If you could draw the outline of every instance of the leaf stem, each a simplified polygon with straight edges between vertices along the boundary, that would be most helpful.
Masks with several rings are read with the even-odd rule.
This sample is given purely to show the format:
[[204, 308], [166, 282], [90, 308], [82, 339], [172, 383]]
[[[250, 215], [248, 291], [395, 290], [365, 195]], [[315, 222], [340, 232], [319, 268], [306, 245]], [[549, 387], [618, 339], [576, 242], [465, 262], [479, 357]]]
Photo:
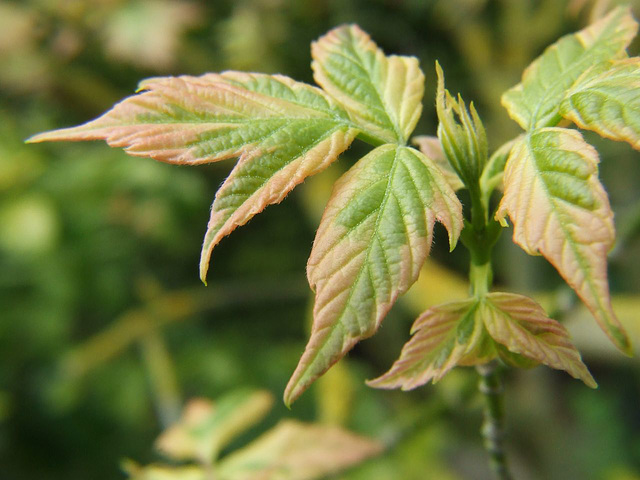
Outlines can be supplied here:
[[498, 480], [511, 480], [512, 477], [509, 472], [503, 443], [504, 437], [504, 412], [503, 405], [504, 389], [498, 363], [494, 361], [476, 367], [480, 376], [479, 389], [485, 398], [484, 420], [481, 430], [484, 441], [484, 446], [490, 456], [490, 464], [495, 475]]

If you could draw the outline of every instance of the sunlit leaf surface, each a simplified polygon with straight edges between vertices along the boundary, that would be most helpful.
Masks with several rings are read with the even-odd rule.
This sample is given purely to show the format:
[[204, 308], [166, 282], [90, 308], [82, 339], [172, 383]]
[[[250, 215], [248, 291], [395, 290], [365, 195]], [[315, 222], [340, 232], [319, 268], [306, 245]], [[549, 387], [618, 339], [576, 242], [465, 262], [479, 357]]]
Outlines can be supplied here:
[[489, 333], [494, 340], [506, 346], [508, 350], [556, 369], [564, 370], [574, 377], [581, 380], [587, 385], [593, 388], [598, 386], [582, 361], [579, 353], [569, 340], [569, 335], [566, 329], [556, 321], [547, 317], [543, 309], [533, 300], [521, 295], [497, 292], [488, 294], [484, 300], [479, 304], [477, 314], [482, 318]]
[[522, 82], [505, 93], [502, 98], [502, 102], [512, 118], [518, 122], [525, 130], [556, 125], [561, 119], [558, 110], [565, 93], [584, 72], [595, 64], [624, 56], [625, 49], [636, 34], [638, 26], [629, 9], [620, 7], [615, 9], [602, 19], [575, 34], [567, 35], [551, 46], [524, 71]]
[[621, 351], [630, 352], [629, 341], [611, 306], [607, 276], [607, 254], [613, 244], [614, 234], [613, 216], [606, 193], [598, 178], [598, 155], [594, 148], [587, 144], [577, 131], [560, 128], [544, 128], [535, 131], [517, 141], [513, 147], [506, 165], [504, 180], [505, 193], [495, 217], [501, 219], [508, 214], [514, 225], [514, 241], [531, 255], [541, 254], [552, 263], [591, 311], [602, 328]]
[[319, 85], [345, 107], [354, 122], [384, 142], [394, 142], [405, 143], [420, 117], [422, 109], [421, 103], [424, 90], [424, 78], [416, 57], [385, 56], [368, 35], [355, 25], [345, 25], [332, 30], [312, 45], [314, 78]]
[[448, 228], [451, 248], [455, 245], [462, 226], [461, 205], [440, 171], [431, 161], [415, 149], [390, 144], [379, 147], [363, 158], [337, 182], [318, 230], [308, 265], [308, 278], [316, 293], [312, 334], [303, 356], [286, 389], [285, 400], [289, 405], [319, 376], [338, 360], [360, 340], [372, 335], [397, 298], [414, 283], [430, 249], [434, 222], [438, 220]]
[[582, 128], [592, 130], [605, 137], [615, 140], [628, 142], [634, 149], [640, 149], [640, 57], [634, 57], [605, 65], [606, 69], [593, 77], [589, 71], [581, 77], [568, 93], [560, 108], [560, 113]]
[[32, 142], [69, 140], [73, 141], [103, 139], [111, 146], [122, 147], [130, 154], [178, 164], [198, 164], [240, 157], [229, 177], [217, 192], [203, 246], [200, 266], [201, 278], [205, 279], [212, 250], [217, 243], [237, 227], [244, 224], [268, 205], [279, 202], [297, 185], [307, 177], [323, 170], [347, 148], [357, 132], [351, 126], [345, 112], [320, 90], [282, 76], [228, 72], [221, 74], [209, 74], [198, 77], [172, 77], [148, 79], [140, 84], [141, 93], [126, 99], [99, 118], [81, 126], [41, 134], [30, 138]]
[[312, 425], [290, 420], [284, 421], [243, 449], [235, 452], [222, 460], [217, 469], [220, 480], [309, 480], [318, 479], [356, 464], [367, 458], [379, 454], [382, 449], [379, 443], [348, 432], [337, 427], [329, 426]]

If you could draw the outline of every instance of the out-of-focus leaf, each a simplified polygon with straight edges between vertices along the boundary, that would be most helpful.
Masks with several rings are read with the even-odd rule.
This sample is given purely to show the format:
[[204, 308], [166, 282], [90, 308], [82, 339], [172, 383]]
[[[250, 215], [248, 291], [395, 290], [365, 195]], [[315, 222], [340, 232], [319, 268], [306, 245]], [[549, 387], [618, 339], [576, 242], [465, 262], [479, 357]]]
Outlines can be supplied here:
[[0, 206], [0, 250], [10, 251], [21, 254], [40, 254], [51, 250], [56, 243], [60, 227], [57, 213], [51, 199], [41, 195], [32, 194], [23, 196]]
[[504, 179], [505, 193], [496, 215], [502, 222], [508, 213], [514, 224], [514, 241], [531, 255], [541, 254], [552, 263], [591, 311], [601, 327], [622, 352], [630, 353], [631, 345], [611, 306], [607, 276], [607, 253], [613, 245], [614, 237], [613, 215], [607, 195], [598, 178], [598, 155], [594, 148], [587, 144], [578, 132], [561, 128], [544, 128], [535, 131], [517, 141], [513, 147], [506, 166]]
[[576, 83], [567, 94], [560, 107], [561, 115], [569, 119], [581, 128], [592, 130], [605, 137], [619, 141], [626, 141], [636, 150], [640, 149], [640, 57], [633, 57], [606, 65], [602, 72], [594, 75], [588, 70]]
[[134, 462], [129, 460], [124, 462], [122, 468], [129, 476], [129, 480], [207, 480], [208, 476], [206, 471], [203, 467], [193, 466], [171, 467], [167, 466], [155, 465], [141, 466]]
[[525, 130], [556, 125], [560, 121], [559, 108], [566, 92], [586, 70], [595, 64], [624, 56], [626, 48], [636, 34], [638, 26], [632, 16], [629, 8], [618, 7], [600, 20], [577, 33], [565, 36], [552, 45], [525, 70], [521, 83], [506, 92], [502, 97], [502, 103], [511, 117], [521, 125]]
[[166, 69], [174, 65], [178, 53], [178, 49], [182, 34], [189, 28], [200, 22], [201, 15], [197, 4], [189, 1], [161, 0], [133, 0], [114, 10], [111, 16], [107, 20], [103, 36], [107, 53], [116, 60], [129, 62], [135, 65], [155, 69]]
[[412, 138], [412, 142], [417, 146], [423, 154], [434, 162], [441, 170], [445, 178], [453, 190], [456, 191], [462, 189], [464, 185], [460, 178], [451, 165], [445, 155], [438, 137], [434, 136], [417, 136]]
[[179, 164], [199, 164], [240, 157], [233, 171], [217, 192], [202, 250], [200, 269], [201, 277], [205, 281], [210, 257], [215, 245], [238, 226], [243, 225], [270, 204], [280, 202], [292, 189], [306, 178], [324, 169], [347, 148], [356, 134], [344, 112], [321, 90], [292, 80], [287, 77], [227, 72], [196, 77], [185, 76], [148, 79], [140, 84], [141, 93], [124, 100], [98, 119], [77, 127], [40, 134], [30, 138], [30, 142], [105, 139], [110, 146], [124, 147], [129, 154]]
[[9, 53], [13, 50], [21, 50], [32, 47], [37, 37], [36, 32], [36, 24], [37, 20], [36, 15], [33, 9], [25, 8], [13, 3], [3, 2], [0, 5], [0, 37], [0, 56]]
[[568, 331], [555, 320], [549, 318], [541, 307], [530, 298], [521, 295], [506, 293], [497, 292], [488, 294], [478, 307], [477, 315], [482, 318], [489, 334], [497, 342], [507, 347], [509, 351], [544, 364], [553, 368], [563, 370], [575, 378], [581, 380], [590, 387], [596, 388], [597, 384], [582, 361], [579, 353], [570, 341]]
[[267, 0], [269, 1], [234, 2], [233, 14], [220, 23], [217, 33], [218, 40], [225, 59], [224, 63], [231, 69], [254, 71], [275, 72], [282, 70], [281, 48], [287, 38], [290, 26], [287, 22], [286, 13], [282, 0]]
[[314, 77], [317, 83], [344, 106], [355, 123], [384, 142], [398, 142], [404, 144], [409, 137], [421, 115], [424, 89], [424, 77], [416, 57], [385, 56], [368, 35], [355, 25], [345, 25], [332, 30], [312, 45], [312, 50]]
[[[475, 351], [480, 345], [485, 334], [482, 322], [476, 321], [477, 299], [469, 299], [433, 307], [422, 314], [415, 322], [412, 328], [413, 337], [405, 344], [399, 357], [388, 372], [377, 378], [366, 383], [370, 386], [380, 388], [402, 388], [402, 390], [410, 390], [425, 384], [430, 381], [437, 382], [451, 369], [462, 362], [466, 365], [474, 364]], [[493, 351], [488, 355], [480, 355], [480, 361], [486, 362]]]
[[273, 401], [272, 395], [264, 391], [249, 392], [242, 391], [229, 394], [214, 403], [205, 399], [194, 399], [186, 406], [181, 420], [176, 424], [165, 431], [157, 440], [156, 447], [166, 455], [177, 460], [189, 460], [194, 459], [206, 464], [211, 463], [218, 455], [221, 449], [238, 435], [261, 420], [271, 408]]
[[288, 420], [282, 422], [248, 446], [226, 457], [221, 461], [217, 470], [220, 480], [311, 480], [321, 478], [359, 463], [365, 459], [378, 454], [382, 451], [382, 446], [377, 442], [356, 435], [336, 427], [305, 424], [300, 422]]
[[373, 335], [391, 306], [415, 281], [430, 249], [434, 222], [438, 219], [448, 229], [451, 249], [455, 246], [462, 224], [461, 205], [440, 171], [431, 161], [415, 149], [388, 144], [378, 147], [363, 158], [337, 182], [318, 230], [308, 265], [308, 278], [316, 293], [312, 333], [304, 353], [285, 391], [285, 403], [290, 404], [317, 378], [336, 362], [360, 340]]

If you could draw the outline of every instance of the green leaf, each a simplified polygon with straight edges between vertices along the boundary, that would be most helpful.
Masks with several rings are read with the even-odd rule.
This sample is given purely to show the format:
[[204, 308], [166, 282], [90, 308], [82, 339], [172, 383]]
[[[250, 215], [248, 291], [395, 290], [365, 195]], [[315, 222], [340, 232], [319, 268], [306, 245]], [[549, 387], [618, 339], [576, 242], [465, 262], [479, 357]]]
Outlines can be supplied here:
[[[444, 87], [444, 75], [440, 66], [436, 61], [436, 68], [438, 79], [436, 107], [439, 121], [438, 130], [438, 135], [444, 151], [450, 163], [468, 189], [475, 189], [487, 161], [488, 153], [487, 139], [484, 127], [472, 102], [469, 111], [460, 95], [455, 100]], [[460, 123], [455, 119], [456, 115], [459, 119]]]
[[387, 373], [366, 383], [370, 386], [380, 388], [402, 388], [402, 390], [411, 390], [432, 381], [436, 383], [455, 366], [485, 363], [495, 356], [495, 351], [491, 348], [483, 348], [485, 333], [482, 321], [476, 321], [476, 311], [478, 302], [475, 298], [432, 307], [421, 315], [414, 323], [411, 332], [413, 336], [404, 346], [400, 356]]
[[272, 395], [265, 391], [248, 392], [244, 390], [228, 394], [215, 403], [205, 399], [194, 399], [186, 406], [180, 421], [165, 431], [157, 440], [156, 446], [161, 452], [175, 460], [197, 460], [202, 463], [209, 464], [229, 442], [262, 419], [271, 408], [273, 401]]
[[416, 280], [431, 247], [433, 226], [436, 219], [444, 224], [449, 233], [450, 247], [454, 247], [462, 227], [461, 205], [440, 171], [430, 160], [414, 148], [384, 145], [367, 154], [337, 182], [320, 224], [308, 264], [308, 278], [316, 293], [312, 331], [307, 347], [285, 391], [285, 403], [290, 404], [318, 377], [337, 361], [360, 340], [373, 335], [391, 306]]
[[343, 110], [321, 90], [292, 80], [283, 76], [228, 72], [221, 74], [209, 74], [198, 77], [170, 77], [149, 79], [140, 84], [141, 93], [126, 99], [99, 118], [81, 126], [49, 132], [31, 137], [30, 142], [69, 140], [73, 141], [103, 139], [112, 147], [124, 147], [128, 154], [179, 164], [199, 164], [239, 157], [237, 164], [216, 195], [202, 251], [200, 270], [201, 278], [205, 279], [212, 250], [222, 238], [264, 209], [267, 205], [280, 202], [292, 189], [307, 177], [323, 170], [347, 148], [357, 133]]
[[365, 459], [380, 453], [383, 449], [379, 443], [353, 434], [337, 427], [306, 424], [290, 420], [280, 422], [277, 426], [246, 447], [224, 458], [220, 463], [216, 472], [220, 480], [312, 480], [321, 478], [362, 462]]
[[576, 83], [567, 94], [560, 107], [560, 112], [562, 116], [569, 119], [581, 128], [592, 130], [604, 137], [619, 141], [626, 141], [635, 149], [640, 149], [640, 57], [631, 58], [606, 64], [606, 69], [594, 75], [591, 70], [587, 71]]
[[525, 70], [521, 83], [506, 92], [502, 97], [502, 104], [508, 111], [510, 116], [526, 130], [556, 125], [561, 119], [558, 110], [566, 92], [586, 70], [595, 64], [625, 56], [625, 49], [636, 35], [638, 26], [632, 16], [629, 8], [618, 7], [603, 18], [577, 33], [565, 36], [551, 46]]
[[431, 160], [439, 167], [448, 183], [453, 190], [457, 191], [464, 188], [464, 184], [449, 162], [443, 150], [439, 139], [435, 136], [417, 136], [412, 138], [412, 143], [417, 146], [422, 153]]
[[548, 318], [542, 307], [530, 298], [516, 294], [495, 292], [487, 295], [478, 307], [478, 315], [483, 319], [487, 330], [493, 339], [506, 347], [510, 351], [553, 368], [563, 370], [575, 378], [581, 380], [590, 387], [596, 388], [597, 384], [582, 361], [578, 350], [571, 344], [567, 330], [555, 320]]
[[399, 143], [404, 144], [409, 137], [421, 115], [424, 86], [424, 77], [416, 57], [392, 56], [385, 56], [369, 36], [356, 25], [345, 25], [334, 29], [312, 44], [313, 69], [316, 82], [345, 108], [354, 122], [373, 137], [379, 139], [378, 143]]
[[505, 192], [495, 217], [502, 222], [507, 213], [514, 224], [514, 241], [531, 255], [541, 254], [552, 263], [565, 280], [576, 292], [617, 347], [630, 354], [631, 348], [627, 335], [612, 310], [607, 277], [607, 254], [614, 242], [613, 216], [607, 195], [598, 178], [598, 155], [594, 148], [585, 142], [579, 132], [562, 128], [542, 128], [516, 141], [506, 165], [504, 178]]

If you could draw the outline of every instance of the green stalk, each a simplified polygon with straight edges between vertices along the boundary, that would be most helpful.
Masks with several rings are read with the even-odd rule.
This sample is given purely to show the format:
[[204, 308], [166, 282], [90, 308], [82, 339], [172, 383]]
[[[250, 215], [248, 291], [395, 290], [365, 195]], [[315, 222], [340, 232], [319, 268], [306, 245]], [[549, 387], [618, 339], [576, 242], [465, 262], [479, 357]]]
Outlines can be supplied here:
[[479, 389], [485, 398], [484, 420], [481, 430], [484, 442], [484, 446], [489, 454], [491, 466], [498, 480], [511, 480], [512, 478], [509, 472], [504, 447], [504, 412], [503, 403], [504, 389], [499, 369], [498, 362], [493, 361], [486, 364], [478, 366], [477, 370], [480, 376]]
[[[492, 250], [499, 237], [502, 229], [499, 224], [488, 216], [480, 185], [470, 188], [471, 198], [471, 220], [465, 224], [461, 240], [470, 253], [470, 266], [469, 275], [471, 295], [478, 299], [482, 299], [489, 291], [492, 285], [493, 279], [491, 256]], [[489, 455], [491, 468], [498, 480], [508, 480], [512, 478], [509, 472], [503, 443], [504, 437], [504, 420], [503, 405], [504, 389], [497, 360], [476, 367], [480, 376], [479, 389], [485, 398], [484, 419], [481, 430], [484, 446]]]

